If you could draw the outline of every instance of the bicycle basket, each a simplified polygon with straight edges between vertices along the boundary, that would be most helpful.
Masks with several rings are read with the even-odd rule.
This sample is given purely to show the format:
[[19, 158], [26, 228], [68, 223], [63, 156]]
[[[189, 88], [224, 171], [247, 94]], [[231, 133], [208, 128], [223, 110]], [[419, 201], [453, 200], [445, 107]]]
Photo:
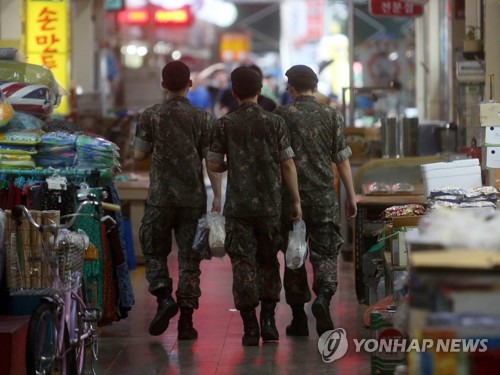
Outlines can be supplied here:
[[[89, 245], [89, 237], [83, 232], [80, 233], [68, 230], [60, 230], [55, 242], [58, 253], [59, 275], [63, 289], [76, 287], [75, 282], [80, 283], [84, 262], [84, 254]], [[78, 281], [73, 277], [78, 274]]]
[[[86, 234], [73, 232], [66, 230], [60, 230], [56, 239], [48, 232], [42, 234], [28, 223], [28, 219], [23, 219], [20, 225], [10, 218], [10, 212], [6, 212], [9, 219], [6, 226], [7, 272], [7, 285], [11, 295], [48, 295], [68, 290], [77, 287], [80, 283], [84, 261], [83, 256], [89, 242]], [[45, 224], [49, 222], [58, 223], [59, 219], [59, 211], [35, 211], [30, 211], [36, 221]]]

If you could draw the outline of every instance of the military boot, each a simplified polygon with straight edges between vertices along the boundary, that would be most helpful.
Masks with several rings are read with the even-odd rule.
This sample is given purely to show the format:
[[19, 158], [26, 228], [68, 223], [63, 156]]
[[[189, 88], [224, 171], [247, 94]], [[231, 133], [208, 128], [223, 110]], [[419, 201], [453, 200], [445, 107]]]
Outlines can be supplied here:
[[161, 335], [168, 327], [170, 319], [177, 314], [178, 310], [178, 306], [174, 299], [169, 295], [157, 297], [158, 303], [157, 312], [155, 316], [150, 324], [149, 329], [149, 333], [154, 336]]
[[277, 329], [275, 325], [275, 312], [276, 302], [261, 302], [260, 320], [260, 324], [261, 336], [264, 341], [275, 341], [279, 340], [279, 334]]
[[304, 304], [298, 305], [291, 305], [292, 313], [292, 319], [291, 324], [286, 327], [286, 334], [289, 336], [308, 336], [309, 334], [308, 325], [308, 321], [307, 316], [304, 310]]
[[319, 336], [320, 336], [325, 332], [329, 330], [333, 330], [334, 326], [330, 314], [330, 301], [333, 295], [332, 291], [328, 289], [320, 289], [316, 299], [315, 300], [312, 305], [312, 312], [316, 320], [316, 329]]
[[252, 309], [242, 310], [239, 312], [243, 320], [244, 330], [244, 335], [242, 338], [242, 346], [259, 346], [259, 324], [257, 320], [255, 309], [251, 308]]
[[193, 340], [198, 338], [198, 334], [197, 330], [193, 326], [192, 316], [193, 314], [193, 308], [181, 307], [180, 311], [181, 311], [178, 323], [178, 340]]

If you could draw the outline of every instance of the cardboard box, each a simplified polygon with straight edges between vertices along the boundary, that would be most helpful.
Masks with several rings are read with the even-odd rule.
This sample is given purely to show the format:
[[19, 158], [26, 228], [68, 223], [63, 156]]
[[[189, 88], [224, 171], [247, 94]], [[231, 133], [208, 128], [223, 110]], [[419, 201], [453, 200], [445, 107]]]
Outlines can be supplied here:
[[481, 103], [479, 111], [480, 115], [480, 126], [500, 126], [500, 103]]
[[410, 255], [410, 251], [411, 247], [408, 243], [406, 239], [407, 233], [414, 232], [418, 232], [418, 228], [416, 227], [405, 227], [405, 231], [399, 233], [398, 240], [399, 262], [397, 265], [400, 267], [407, 267], [408, 265]]
[[403, 216], [399, 217], [394, 217], [392, 221], [393, 221], [394, 228], [395, 227], [418, 227], [419, 223], [420, 220], [422, 216]]
[[500, 168], [500, 146], [498, 147], [487, 147], [483, 148], [483, 152], [482, 153], [483, 157], [483, 161], [482, 165], [486, 168]]
[[474, 138], [476, 141], [477, 146], [500, 146], [500, 126], [488, 126], [484, 127], [476, 127], [474, 130]]
[[406, 238], [406, 232], [411, 231], [418, 230], [418, 223], [421, 216], [404, 216], [393, 218], [392, 224], [386, 224], [385, 232], [386, 240], [386, 245], [385, 250], [391, 252], [391, 263], [393, 266], [404, 267], [408, 266], [409, 251], [410, 247], [407, 243]]
[[482, 186], [481, 168], [478, 159], [466, 159], [464, 160], [458, 160], [450, 162], [441, 162], [421, 165], [422, 178], [424, 183], [424, 193], [427, 197], [432, 190], [450, 186], [469, 188]]

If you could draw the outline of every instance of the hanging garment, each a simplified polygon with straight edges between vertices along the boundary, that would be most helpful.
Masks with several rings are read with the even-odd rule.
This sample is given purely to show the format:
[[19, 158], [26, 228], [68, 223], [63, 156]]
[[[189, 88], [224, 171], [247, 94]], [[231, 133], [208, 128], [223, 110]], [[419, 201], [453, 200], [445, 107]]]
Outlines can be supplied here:
[[114, 278], [112, 254], [111, 254], [109, 241], [107, 237], [107, 232], [106, 223], [101, 223], [101, 240], [102, 250], [103, 288], [103, 304], [102, 315], [98, 325], [103, 326], [108, 325], [115, 321], [119, 320], [116, 309], [117, 301], [114, 282]]
[[71, 183], [67, 183], [65, 190], [53, 190], [49, 189], [46, 181], [41, 183], [42, 189], [42, 210], [61, 210], [61, 216], [69, 215], [75, 212], [75, 208], [76, 196], [77, 185]]
[[37, 210], [42, 210], [45, 205], [43, 200], [47, 197], [43, 195], [43, 191], [41, 183], [38, 184], [30, 186], [32, 205], [32, 209]]
[[[110, 241], [116, 272], [119, 294], [119, 305], [122, 316], [126, 317], [126, 312], [130, 310], [135, 303], [130, 277], [127, 259], [126, 247], [123, 226], [123, 216], [120, 210], [113, 215], [116, 222], [116, 227], [109, 233]], [[111, 203], [120, 205], [120, 201], [117, 190], [114, 184], [110, 184], [107, 189], [111, 197]]]
[[22, 203], [22, 189], [16, 186], [16, 185], [12, 179], [9, 183], [6, 205], [5, 209], [12, 210], [13, 207]]
[[[103, 311], [103, 275], [102, 256], [101, 231], [100, 222], [99, 222], [88, 216], [83, 216], [76, 218], [73, 229], [75, 230], [82, 229], [88, 236], [92, 245], [99, 249], [99, 259], [92, 261], [85, 261], [83, 275], [85, 284], [87, 299], [92, 307], [97, 307]], [[81, 213], [94, 214], [94, 207], [90, 206], [82, 208]], [[90, 193], [95, 194], [98, 198], [99, 194], [99, 189], [95, 188], [91, 188]]]

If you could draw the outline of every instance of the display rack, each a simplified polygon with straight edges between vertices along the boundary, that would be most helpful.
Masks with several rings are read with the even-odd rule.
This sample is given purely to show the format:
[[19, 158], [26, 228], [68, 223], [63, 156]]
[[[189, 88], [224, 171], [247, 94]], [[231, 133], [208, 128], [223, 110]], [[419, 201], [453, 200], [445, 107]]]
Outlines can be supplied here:
[[113, 174], [111, 169], [80, 169], [76, 168], [58, 169], [51, 168], [47, 169], [38, 168], [32, 169], [12, 169], [0, 169], [0, 176], [18, 176], [29, 177], [34, 179], [38, 179], [57, 175], [70, 178], [79, 179], [90, 179], [98, 185], [101, 184], [105, 184], [111, 182], [113, 178]]

